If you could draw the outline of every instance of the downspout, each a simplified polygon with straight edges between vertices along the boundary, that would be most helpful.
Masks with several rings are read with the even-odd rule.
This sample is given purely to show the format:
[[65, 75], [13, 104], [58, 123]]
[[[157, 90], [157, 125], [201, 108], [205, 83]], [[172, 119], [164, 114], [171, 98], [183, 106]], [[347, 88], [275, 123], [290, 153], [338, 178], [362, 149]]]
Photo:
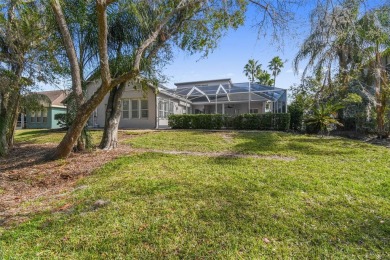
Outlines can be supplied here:
[[217, 101], [218, 96], [216, 93], [216, 97], [215, 110], [215, 114], [219, 113], [218, 112], [217, 110], [218, 106], [218, 99]]
[[159, 114], [158, 107], [158, 98], [156, 93], [155, 96], [155, 109], [156, 107], [155, 112], [155, 129], [158, 129], [159, 127], [159, 123], [158, 112]]
[[287, 90], [285, 90], [285, 112], [286, 114], [288, 112], [288, 108], [287, 105], [288, 107], [287, 102]]

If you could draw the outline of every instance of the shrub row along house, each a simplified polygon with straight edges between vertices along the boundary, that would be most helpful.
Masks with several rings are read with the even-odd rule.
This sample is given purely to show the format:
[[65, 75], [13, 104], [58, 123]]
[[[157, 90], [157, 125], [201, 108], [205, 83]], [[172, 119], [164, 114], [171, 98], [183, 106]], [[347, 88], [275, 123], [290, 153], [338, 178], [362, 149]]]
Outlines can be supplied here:
[[[176, 83], [176, 89], [167, 88], [161, 85], [157, 87], [153, 86], [149, 86], [146, 90], [140, 90], [137, 85], [129, 82], [123, 94], [121, 102], [122, 111], [119, 128], [150, 129], [168, 127], [168, 116], [171, 114], [212, 114], [235, 115], [250, 113], [263, 114], [268, 112], [281, 113], [287, 113], [287, 90], [253, 83], [232, 83], [231, 79], [215, 79], [217, 80], [199, 81], [180, 83]], [[108, 94], [94, 112], [89, 121], [90, 127], [103, 127], [105, 119], [105, 111], [108, 100]], [[87, 97], [91, 97], [99, 85], [99, 81], [91, 83], [87, 90]]]

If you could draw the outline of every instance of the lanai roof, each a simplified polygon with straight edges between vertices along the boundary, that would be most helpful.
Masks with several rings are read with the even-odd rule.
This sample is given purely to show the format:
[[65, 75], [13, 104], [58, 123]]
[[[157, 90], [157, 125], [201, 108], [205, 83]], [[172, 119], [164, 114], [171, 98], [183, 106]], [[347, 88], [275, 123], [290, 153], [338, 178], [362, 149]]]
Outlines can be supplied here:
[[191, 102], [196, 103], [214, 102], [216, 99], [220, 102], [233, 102], [248, 101], [249, 97], [249, 87], [250, 85], [251, 101], [277, 101], [284, 94], [286, 90], [279, 88], [267, 86], [255, 83], [250, 84], [247, 82], [245, 83], [218, 84], [212, 85], [214, 84], [204, 85], [182, 86], [174, 90], [170, 89], [169, 91], [174, 94], [184, 98]]

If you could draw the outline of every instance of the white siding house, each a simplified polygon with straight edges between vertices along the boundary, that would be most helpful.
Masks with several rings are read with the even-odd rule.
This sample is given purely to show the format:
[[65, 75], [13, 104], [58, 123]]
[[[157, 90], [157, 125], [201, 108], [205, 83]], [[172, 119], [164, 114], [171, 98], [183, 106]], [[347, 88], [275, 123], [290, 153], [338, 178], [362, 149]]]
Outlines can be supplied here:
[[[157, 87], [150, 86], [146, 91], [133, 88], [135, 84], [129, 83], [124, 92], [121, 101], [122, 112], [119, 128], [138, 129], [168, 128], [168, 116], [171, 114], [215, 114], [236, 115], [246, 113], [265, 113], [269, 112], [280, 113], [285, 113], [287, 110], [287, 91], [283, 89], [251, 83], [232, 83], [230, 79], [219, 79], [213, 80], [180, 83], [176, 83], [176, 89], [170, 89], [160, 85]], [[92, 115], [89, 121], [90, 127], [104, 127], [105, 111], [108, 98], [108, 93], [105, 98]], [[89, 98], [96, 90], [100, 82], [96, 81], [91, 83], [87, 89], [87, 97]]]

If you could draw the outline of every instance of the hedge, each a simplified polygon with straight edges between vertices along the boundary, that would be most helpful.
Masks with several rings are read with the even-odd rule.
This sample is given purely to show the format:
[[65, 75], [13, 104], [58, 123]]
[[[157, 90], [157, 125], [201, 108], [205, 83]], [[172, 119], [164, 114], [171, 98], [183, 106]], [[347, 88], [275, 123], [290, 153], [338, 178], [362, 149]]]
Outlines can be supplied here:
[[290, 124], [290, 114], [281, 113], [279, 114], [268, 113], [266, 114], [245, 114], [234, 116], [226, 116], [218, 114], [211, 114], [169, 115], [168, 125], [174, 129], [221, 129], [222, 127], [229, 128], [247, 130], [267, 130], [288, 131]]

